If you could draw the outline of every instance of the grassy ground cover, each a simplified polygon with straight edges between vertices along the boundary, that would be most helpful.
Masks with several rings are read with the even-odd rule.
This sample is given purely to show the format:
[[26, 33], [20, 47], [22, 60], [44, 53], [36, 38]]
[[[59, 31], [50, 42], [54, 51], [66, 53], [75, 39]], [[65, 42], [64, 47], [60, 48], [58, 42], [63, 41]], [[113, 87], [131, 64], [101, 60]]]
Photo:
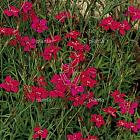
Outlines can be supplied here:
[[140, 140], [140, 111], [139, 107], [140, 99], [139, 93], [140, 87], [140, 76], [139, 72], [140, 68], [140, 28], [139, 24], [140, 18], [140, 9], [138, 1], [106, 0], [105, 1], [89, 0], [82, 1], [74, 0], [54, 0], [50, 1], [41, 0], [25, 1], [21, 0], [17, 1], [1, 0], [0, 5], [0, 95], [0, 140], [29, 140], [33, 139], [60, 140]]

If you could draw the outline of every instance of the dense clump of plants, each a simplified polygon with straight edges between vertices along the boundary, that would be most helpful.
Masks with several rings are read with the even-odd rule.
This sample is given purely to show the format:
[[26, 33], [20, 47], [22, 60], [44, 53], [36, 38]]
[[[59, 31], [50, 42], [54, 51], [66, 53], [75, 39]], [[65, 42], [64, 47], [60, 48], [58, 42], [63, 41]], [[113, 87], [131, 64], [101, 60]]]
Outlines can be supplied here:
[[[140, 27], [139, 29], [140, 9], [137, 5], [130, 5], [129, 2], [113, 1], [106, 0], [105, 3], [93, 1], [86, 1], [87, 7], [83, 16], [80, 11], [81, 11], [77, 5], [78, 1], [55, 1], [50, 7], [46, 7], [49, 1], [1, 1], [1, 12], [0, 16], [1, 20], [0, 27], [0, 101], [1, 105], [0, 124], [0, 139], [5, 140], [20, 140], [35, 139], [58, 140], [123, 140], [125, 139], [140, 140], [140, 123], [139, 100], [139, 93], [137, 83], [139, 80], [139, 64], [137, 63], [138, 57], [139, 43]], [[95, 11], [99, 11], [99, 17], [95, 16]], [[104, 8], [100, 13], [99, 4]]]

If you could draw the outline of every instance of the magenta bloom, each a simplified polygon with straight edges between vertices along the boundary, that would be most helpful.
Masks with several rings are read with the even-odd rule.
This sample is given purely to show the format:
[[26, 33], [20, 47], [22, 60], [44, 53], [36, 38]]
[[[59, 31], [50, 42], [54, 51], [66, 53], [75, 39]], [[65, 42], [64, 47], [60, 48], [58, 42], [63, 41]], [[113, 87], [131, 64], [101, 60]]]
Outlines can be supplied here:
[[26, 97], [29, 101], [34, 102], [36, 99], [37, 102], [41, 102], [42, 100], [47, 98], [48, 96], [48, 92], [44, 89], [46, 88], [41, 87], [37, 87], [33, 86], [31, 87], [31, 91], [27, 92], [25, 95]]
[[19, 9], [14, 6], [9, 6], [9, 8], [4, 10], [4, 14], [10, 17], [11, 16], [18, 17], [19, 11]]
[[136, 7], [132, 6], [129, 6], [127, 10], [126, 15], [129, 15], [130, 16], [132, 21], [139, 20], [140, 20], [140, 9]]
[[35, 18], [33, 18], [31, 26], [33, 30], [34, 29], [36, 32], [40, 33], [45, 32], [43, 31], [48, 30], [48, 28], [46, 24], [47, 24], [47, 20], [43, 19], [36, 18], [36, 15]]
[[32, 2], [24, 2], [22, 6], [23, 13], [29, 13], [27, 12], [31, 10], [33, 5]]
[[120, 127], [125, 127], [127, 122], [124, 120], [120, 120], [117, 122], [117, 126]]
[[61, 23], [65, 22], [65, 20], [71, 18], [71, 15], [69, 11], [63, 11], [59, 13], [55, 16], [55, 19], [59, 20]]
[[39, 138], [44, 139], [42, 138], [46, 139], [48, 135], [48, 130], [46, 129], [42, 129], [39, 127], [35, 127], [34, 130], [33, 139], [35, 139]]
[[99, 129], [103, 124], [104, 126], [105, 122], [102, 116], [101, 115], [93, 114], [91, 116], [91, 122], [94, 122]]
[[119, 103], [124, 102], [125, 99], [123, 98], [127, 95], [123, 94], [122, 94], [117, 90], [115, 90], [111, 95], [113, 98], [115, 103]]
[[21, 46], [25, 47], [24, 48], [24, 51], [27, 52], [28, 52], [32, 49], [35, 49], [36, 47], [36, 42], [35, 38], [31, 38], [31, 39], [27, 36], [23, 36], [25, 37], [21, 37], [19, 41], [20, 41]]
[[116, 116], [117, 109], [112, 107], [113, 106], [109, 106], [109, 107], [103, 109], [103, 111], [113, 116], [113, 117], [117, 117]]
[[54, 59], [56, 59], [58, 51], [60, 50], [60, 48], [56, 46], [49, 46], [45, 48], [43, 54], [42, 55], [45, 60], [51, 60], [54, 55]]
[[131, 115], [133, 115], [135, 113], [135, 109], [138, 107], [138, 103], [136, 102], [134, 102], [130, 103], [132, 102], [122, 101], [124, 102], [120, 102], [119, 105], [120, 109], [122, 114], [126, 114], [127, 112]]
[[82, 138], [82, 133], [81, 132], [77, 132], [75, 133], [74, 133], [70, 135], [71, 134], [67, 135], [67, 140], [81, 140]]
[[80, 32], [73, 30], [75, 31], [70, 31], [70, 32], [66, 34], [65, 38], [69, 38], [76, 39], [79, 35], [80, 37]]
[[140, 118], [138, 118], [136, 122], [136, 125], [139, 130], [140, 130]]
[[128, 22], [128, 21], [125, 20], [120, 24], [119, 31], [121, 35], [125, 35], [127, 33], [125, 32], [131, 29], [131, 27]]
[[11, 76], [6, 76], [5, 81], [4, 82], [0, 84], [0, 88], [2, 88], [6, 90], [8, 92], [13, 92], [17, 93], [19, 89], [18, 90], [19, 83], [20, 85], [19, 81], [15, 80], [12, 79]]
[[67, 43], [67, 47], [68, 46], [72, 47], [75, 51], [83, 51], [84, 49], [84, 45], [79, 42], [80, 41], [74, 40], [76, 41], [70, 41]]
[[49, 37], [45, 39], [45, 43], [49, 44], [56, 43], [57, 43], [61, 41], [61, 36], [57, 35], [51, 38]]

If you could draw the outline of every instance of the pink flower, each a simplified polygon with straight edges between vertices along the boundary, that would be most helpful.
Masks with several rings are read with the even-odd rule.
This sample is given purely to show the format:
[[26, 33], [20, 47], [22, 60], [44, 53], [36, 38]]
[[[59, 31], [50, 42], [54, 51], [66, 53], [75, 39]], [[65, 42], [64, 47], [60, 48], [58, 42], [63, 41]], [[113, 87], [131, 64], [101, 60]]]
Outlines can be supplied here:
[[129, 15], [130, 16], [132, 21], [139, 20], [140, 20], [140, 9], [138, 9], [138, 8], [133, 6], [129, 6], [127, 10], [126, 15]]
[[39, 127], [35, 127], [34, 130], [33, 139], [35, 139], [39, 138], [44, 139], [42, 138], [46, 139], [48, 135], [48, 130], [46, 129], [42, 129]]
[[49, 37], [45, 39], [45, 43], [49, 44], [53, 43], [57, 43], [60, 42], [61, 38], [61, 36], [57, 35], [51, 38]]
[[4, 82], [0, 84], [0, 88], [2, 88], [6, 90], [8, 92], [13, 92], [17, 93], [19, 89], [18, 90], [19, 82], [20, 81], [14, 80], [10, 77], [12, 76], [6, 76], [5, 81]]
[[116, 109], [111, 106], [108, 107], [103, 109], [104, 112], [108, 113], [114, 117], [116, 117], [116, 115], [117, 109]]
[[29, 13], [27, 12], [31, 10], [33, 5], [32, 2], [24, 2], [22, 6], [22, 9], [24, 13]]
[[65, 22], [65, 20], [71, 18], [71, 15], [69, 11], [63, 11], [59, 13], [55, 16], [55, 19], [59, 20], [61, 23]]
[[76, 39], [79, 35], [80, 37], [80, 32], [73, 30], [75, 31], [71, 31], [65, 35], [65, 38], [69, 38]]
[[40, 19], [35, 17], [36, 18], [32, 19], [32, 25], [31, 23], [32, 30], [33, 28], [36, 32], [41, 33], [45, 31], [46, 30], [48, 30], [48, 28], [46, 24], [47, 22], [48, 21], [44, 19]]
[[25, 47], [24, 48], [24, 51], [27, 52], [28, 52], [32, 49], [35, 49], [36, 47], [36, 42], [35, 38], [31, 38], [31, 39], [27, 36], [23, 36], [25, 37], [21, 37], [19, 41], [20, 41], [21, 46]]
[[138, 107], [138, 103], [136, 102], [131, 102], [133, 103], [130, 102], [124, 101], [119, 103], [119, 108], [120, 106], [121, 112], [122, 114], [126, 114], [127, 112], [131, 115], [133, 115], [135, 113], [135, 109]]
[[74, 133], [70, 135], [71, 134], [67, 135], [67, 140], [81, 140], [82, 139], [82, 135], [81, 132], [77, 132], [75, 133]]
[[128, 22], [128, 21], [125, 20], [120, 24], [119, 31], [121, 35], [125, 35], [127, 33], [125, 32], [131, 29], [131, 28]]
[[115, 90], [111, 95], [113, 98], [115, 103], [120, 103], [124, 101], [124, 97], [127, 96], [125, 94], [121, 94], [118, 90]]
[[136, 122], [136, 126], [140, 131], [140, 118], [138, 118]]
[[4, 12], [4, 14], [10, 17], [11, 16], [13, 16], [18, 17], [19, 11], [19, 9], [14, 6], [9, 6], [9, 9], [5, 9]]
[[94, 122], [99, 129], [103, 124], [104, 126], [105, 122], [102, 116], [101, 115], [93, 114], [91, 116], [91, 122]]
[[32, 102], [34, 102], [36, 99], [37, 102], [41, 102], [42, 100], [47, 98], [48, 96], [48, 92], [46, 91], [47, 90], [41, 87], [37, 87], [33, 86], [31, 87], [31, 91], [27, 92], [25, 95], [28, 100]]
[[73, 84], [72, 86], [71, 84], [71, 92], [72, 96], [74, 96], [81, 92], [81, 93], [84, 92], [84, 87], [82, 86], [78, 86]]
[[56, 59], [58, 51], [60, 50], [60, 48], [56, 46], [50, 45], [52, 46], [47, 46], [44, 50], [43, 54], [42, 55], [45, 60], [51, 60], [53, 55], [55, 60]]

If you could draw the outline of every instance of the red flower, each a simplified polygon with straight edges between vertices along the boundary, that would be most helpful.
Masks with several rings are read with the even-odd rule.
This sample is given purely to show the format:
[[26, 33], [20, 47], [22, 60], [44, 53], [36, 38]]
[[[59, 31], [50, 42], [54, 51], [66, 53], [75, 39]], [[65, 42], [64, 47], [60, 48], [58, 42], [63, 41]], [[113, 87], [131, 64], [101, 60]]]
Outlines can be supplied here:
[[[114, 21], [112, 17], [110, 16], [108, 17], [107, 17], [101, 20], [100, 24], [98, 25], [101, 26], [105, 29], [103, 30], [107, 30], [112, 29], [112, 26]], [[114, 29], [114, 28], [113, 27], [113, 29]]]
[[131, 28], [128, 22], [128, 21], [125, 20], [120, 24], [119, 31], [121, 35], [125, 35], [127, 33], [125, 32], [131, 29]]
[[91, 122], [94, 122], [99, 129], [103, 124], [104, 126], [105, 122], [102, 116], [101, 115], [93, 114], [91, 116]]
[[116, 115], [117, 109], [116, 109], [111, 106], [108, 107], [103, 109], [103, 111], [110, 114], [114, 117], [116, 117]]
[[132, 131], [137, 133], [138, 132], [138, 128], [137, 127], [134, 123], [130, 122], [126, 122], [125, 127], [125, 128], [129, 129], [133, 130]]
[[5, 15], [9, 16], [13, 16], [18, 17], [19, 11], [19, 9], [14, 6], [9, 6], [9, 9], [5, 9], [4, 12]]
[[45, 43], [49, 44], [54, 43], [56, 43], [60, 41], [61, 40], [61, 36], [57, 35], [51, 38], [49, 37], [45, 39]]
[[36, 32], [41, 33], [45, 31], [46, 30], [48, 30], [48, 28], [46, 24], [47, 22], [47, 20], [43, 19], [36, 18], [36, 15], [34, 19], [32, 19], [32, 26], [31, 24], [32, 30], [33, 28]]
[[19, 41], [20, 41], [21, 46], [25, 47], [24, 48], [24, 51], [27, 52], [28, 52], [32, 49], [35, 49], [36, 47], [36, 42], [35, 38], [31, 38], [31, 39], [27, 36], [23, 36], [25, 37], [21, 37]]
[[15, 39], [13, 39], [9, 41], [8, 45], [12, 46], [16, 46], [18, 43], [19, 42]]
[[69, 57], [73, 59], [75, 59], [69, 64], [73, 67], [77, 66], [80, 62], [81, 62], [85, 60], [85, 56], [84, 56], [83, 52], [71, 52]]
[[130, 15], [132, 21], [139, 20], [140, 20], [140, 9], [138, 9], [138, 8], [133, 6], [129, 6], [127, 10], [126, 15]]
[[84, 70], [81, 74], [81, 78], [84, 78], [89, 77], [94, 79], [95, 78], [96, 78], [97, 73], [96, 75], [97, 71], [96, 68], [92, 67], [87, 68], [85, 71]]
[[76, 31], [70, 31], [70, 32], [66, 34], [65, 38], [69, 38], [76, 39], [79, 35], [80, 37], [80, 32]]
[[24, 13], [29, 13], [27, 12], [31, 10], [33, 5], [32, 2], [24, 2], [22, 6], [22, 9]]
[[55, 19], [59, 20], [61, 23], [65, 22], [65, 20], [71, 18], [71, 15], [69, 11], [63, 11], [61, 12], [55, 16]]
[[79, 95], [77, 95], [73, 97], [70, 97], [69, 100], [72, 101], [73, 101], [73, 106], [77, 107], [80, 106], [84, 105], [85, 100], [86, 102], [87, 96], [86, 94], [82, 94], [82, 95], [77, 96]]
[[17, 30], [13, 28], [7, 28], [3, 27], [5, 28], [0, 28], [0, 35], [10, 36], [17, 35], [18, 34], [18, 30]]
[[[49, 97], [54, 98], [59, 98], [57, 97], [63, 98], [65, 96], [65, 92], [63, 90], [55, 89], [56, 90], [49, 91]], [[62, 86], [62, 88], [63, 88], [63, 87]]]
[[81, 79], [81, 82], [83, 86], [87, 86], [91, 88], [95, 87], [95, 86], [97, 83], [97, 81], [93, 79], [92, 79], [89, 77], [85, 77]]
[[81, 132], [77, 132], [70, 135], [67, 135], [67, 140], [81, 140], [82, 139], [82, 135]]
[[42, 138], [42, 139], [45, 138], [46, 139], [48, 135], [48, 130], [46, 129], [42, 129], [39, 127], [35, 127], [34, 130], [33, 139]]
[[47, 86], [47, 83], [45, 82], [45, 78], [42, 76], [38, 77], [34, 80], [38, 83], [39, 86]]
[[120, 103], [124, 101], [124, 97], [127, 96], [125, 94], [121, 94], [118, 90], [115, 90], [111, 95], [113, 98], [115, 103]]
[[51, 45], [53, 46], [49, 46], [44, 49], [44, 51], [42, 55], [45, 60], [51, 60], [53, 55], [55, 60], [57, 55], [57, 54], [60, 49], [59, 47], [55, 46]]
[[127, 122], [124, 120], [120, 120], [117, 122], [117, 126], [120, 127], [125, 127]]
[[34, 102], [36, 99], [37, 102], [41, 102], [42, 100], [47, 98], [48, 97], [48, 93], [44, 88], [40, 87], [38, 87], [32, 86], [31, 89], [31, 91], [26, 93], [26, 98], [32, 102]]
[[117, 126], [122, 127], [124, 127], [128, 129], [131, 129], [132, 131], [137, 133], [138, 131], [137, 125], [135, 125], [135, 124], [131, 122], [127, 122], [124, 120], [120, 120], [117, 122]]
[[6, 76], [5, 81], [4, 82], [0, 84], [0, 88], [2, 88], [6, 90], [8, 92], [13, 92], [17, 93], [19, 89], [18, 90], [19, 82], [20, 81], [14, 80], [10, 77], [12, 76]]
[[75, 51], [83, 51], [84, 49], [84, 45], [79, 42], [80, 41], [74, 40], [76, 41], [69, 41], [67, 44], [67, 46], [72, 46], [70, 47], [74, 48]]

